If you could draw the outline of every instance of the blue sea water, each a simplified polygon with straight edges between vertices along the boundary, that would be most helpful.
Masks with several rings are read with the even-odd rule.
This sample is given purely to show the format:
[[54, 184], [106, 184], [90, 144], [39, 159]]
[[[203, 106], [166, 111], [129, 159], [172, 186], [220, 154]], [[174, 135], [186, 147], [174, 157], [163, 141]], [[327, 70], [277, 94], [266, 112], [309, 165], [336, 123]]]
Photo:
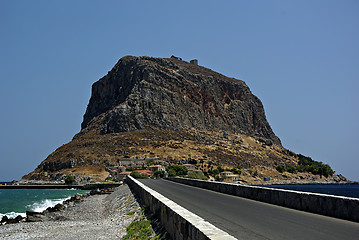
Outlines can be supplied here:
[[301, 185], [266, 185], [265, 187], [277, 188], [291, 190], [309, 192], [326, 194], [330, 195], [343, 196], [348, 197], [359, 198], [359, 184], [305, 184]]
[[26, 212], [27, 210], [40, 212], [44, 210], [49, 207], [52, 207], [79, 193], [83, 194], [89, 192], [82, 190], [60, 189], [0, 189], [0, 220], [5, 214], [9, 217], [15, 217], [18, 215], [26, 216]]

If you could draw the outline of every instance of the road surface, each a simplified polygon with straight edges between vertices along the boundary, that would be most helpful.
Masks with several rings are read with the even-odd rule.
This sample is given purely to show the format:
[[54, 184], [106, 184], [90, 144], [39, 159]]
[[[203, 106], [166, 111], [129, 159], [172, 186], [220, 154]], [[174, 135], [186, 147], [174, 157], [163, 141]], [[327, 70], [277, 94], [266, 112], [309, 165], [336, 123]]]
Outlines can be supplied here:
[[317, 240], [321, 239], [330, 240], [330, 239], [337, 240], [339, 239], [348, 240], [352, 239], [359, 240], [359, 223], [319, 215], [291, 209], [234, 196], [185, 185], [164, 180], [142, 179], [140, 181], [152, 189], [156, 191], [209, 222], [222, 230], [239, 239], [271, 239], [275, 240], [302, 239], [308, 240], [313, 239]]

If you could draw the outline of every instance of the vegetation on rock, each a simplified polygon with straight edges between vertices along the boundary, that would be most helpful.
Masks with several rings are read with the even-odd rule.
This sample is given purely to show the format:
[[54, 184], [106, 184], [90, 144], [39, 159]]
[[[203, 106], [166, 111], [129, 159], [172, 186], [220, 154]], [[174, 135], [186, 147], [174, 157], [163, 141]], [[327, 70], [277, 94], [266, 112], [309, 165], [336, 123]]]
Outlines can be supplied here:
[[131, 176], [135, 178], [144, 179], [148, 178], [148, 175], [140, 173], [137, 171], [132, 171], [130, 175]]
[[75, 180], [74, 176], [70, 175], [66, 176], [66, 178], [64, 180], [66, 184], [72, 184], [76, 181]]
[[209, 178], [202, 173], [196, 172], [190, 172], [187, 177], [189, 178], [196, 179], [204, 180], [208, 180]]
[[169, 176], [183, 176], [187, 175], [188, 171], [188, 169], [184, 166], [177, 165], [173, 165], [167, 168]]
[[309, 157], [299, 154], [297, 156], [299, 160], [299, 161], [297, 166], [289, 166], [285, 167], [284, 165], [280, 165], [276, 167], [277, 171], [281, 173], [285, 172], [286, 171], [290, 173], [305, 172], [311, 173], [313, 174], [317, 174], [321, 176], [327, 177], [331, 176], [335, 173], [334, 172], [331, 167], [327, 164], [324, 164], [321, 162], [316, 161]]
[[165, 173], [163, 172], [165, 171], [163, 171], [157, 170], [159, 171], [155, 171], [153, 175], [154, 175], [155, 178], [163, 178]]
[[299, 154], [298, 156], [299, 160], [298, 167], [297, 165], [297, 170], [300, 172], [309, 172], [315, 174], [319, 174], [320, 176], [324, 176], [326, 177], [331, 176], [335, 173], [334, 172], [331, 167], [327, 164], [313, 160], [309, 157]]
[[151, 238], [152, 232], [151, 225], [151, 221], [149, 220], [138, 220], [140, 221], [135, 221], [130, 224], [126, 229], [127, 230], [127, 234], [121, 239], [125, 240], [147, 240], [158, 239], [158, 237]]

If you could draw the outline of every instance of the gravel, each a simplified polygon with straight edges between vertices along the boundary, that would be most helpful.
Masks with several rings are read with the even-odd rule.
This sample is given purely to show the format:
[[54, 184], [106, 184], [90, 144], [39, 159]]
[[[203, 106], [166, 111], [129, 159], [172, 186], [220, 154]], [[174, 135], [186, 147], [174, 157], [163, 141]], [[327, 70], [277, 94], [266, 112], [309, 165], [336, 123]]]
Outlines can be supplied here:
[[[22, 222], [15, 224], [8, 224], [0, 226], [0, 239], [65, 239], [121, 239], [126, 233], [126, 227], [133, 221], [141, 219], [141, 212], [140, 207], [127, 185], [123, 185], [115, 189], [114, 193], [103, 195], [93, 195], [86, 198], [82, 201], [78, 203], [73, 203], [67, 206], [65, 210], [46, 214], [50, 219], [42, 222]], [[127, 214], [134, 211], [134, 214]]]

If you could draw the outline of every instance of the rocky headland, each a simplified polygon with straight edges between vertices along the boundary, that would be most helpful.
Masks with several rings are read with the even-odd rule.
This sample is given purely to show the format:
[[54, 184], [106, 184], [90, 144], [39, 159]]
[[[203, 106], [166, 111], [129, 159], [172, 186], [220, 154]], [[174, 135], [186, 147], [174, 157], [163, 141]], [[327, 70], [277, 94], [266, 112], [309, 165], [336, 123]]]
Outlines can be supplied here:
[[[283, 147], [281, 141], [275, 134], [267, 121], [262, 103], [250, 90], [244, 81], [228, 77], [199, 65], [197, 61], [186, 62], [177, 57], [162, 58], [126, 56], [120, 59], [108, 74], [93, 84], [91, 97], [79, 133], [75, 135], [72, 141], [60, 147], [52, 153], [32, 172], [24, 176], [23, 180], [59, 181], [70, 175], [75, 176], [78, 182], [85, 182], [102, 180], [117, 171], [125, 162], [130, 163], [126, 168], [144, 167], [156, 163], [165, 165], [191, 163], [204, 173], [221, 169], [235, 169], [243, 182], [257, 184], [265, 181], [280, 182], [346, 182], [345, 177], [319, 174], [313, 171], [291, 171], [300, 164], [300, 156]], [[278, 166], [283, 166], [286, 171], [278, 171]]]

